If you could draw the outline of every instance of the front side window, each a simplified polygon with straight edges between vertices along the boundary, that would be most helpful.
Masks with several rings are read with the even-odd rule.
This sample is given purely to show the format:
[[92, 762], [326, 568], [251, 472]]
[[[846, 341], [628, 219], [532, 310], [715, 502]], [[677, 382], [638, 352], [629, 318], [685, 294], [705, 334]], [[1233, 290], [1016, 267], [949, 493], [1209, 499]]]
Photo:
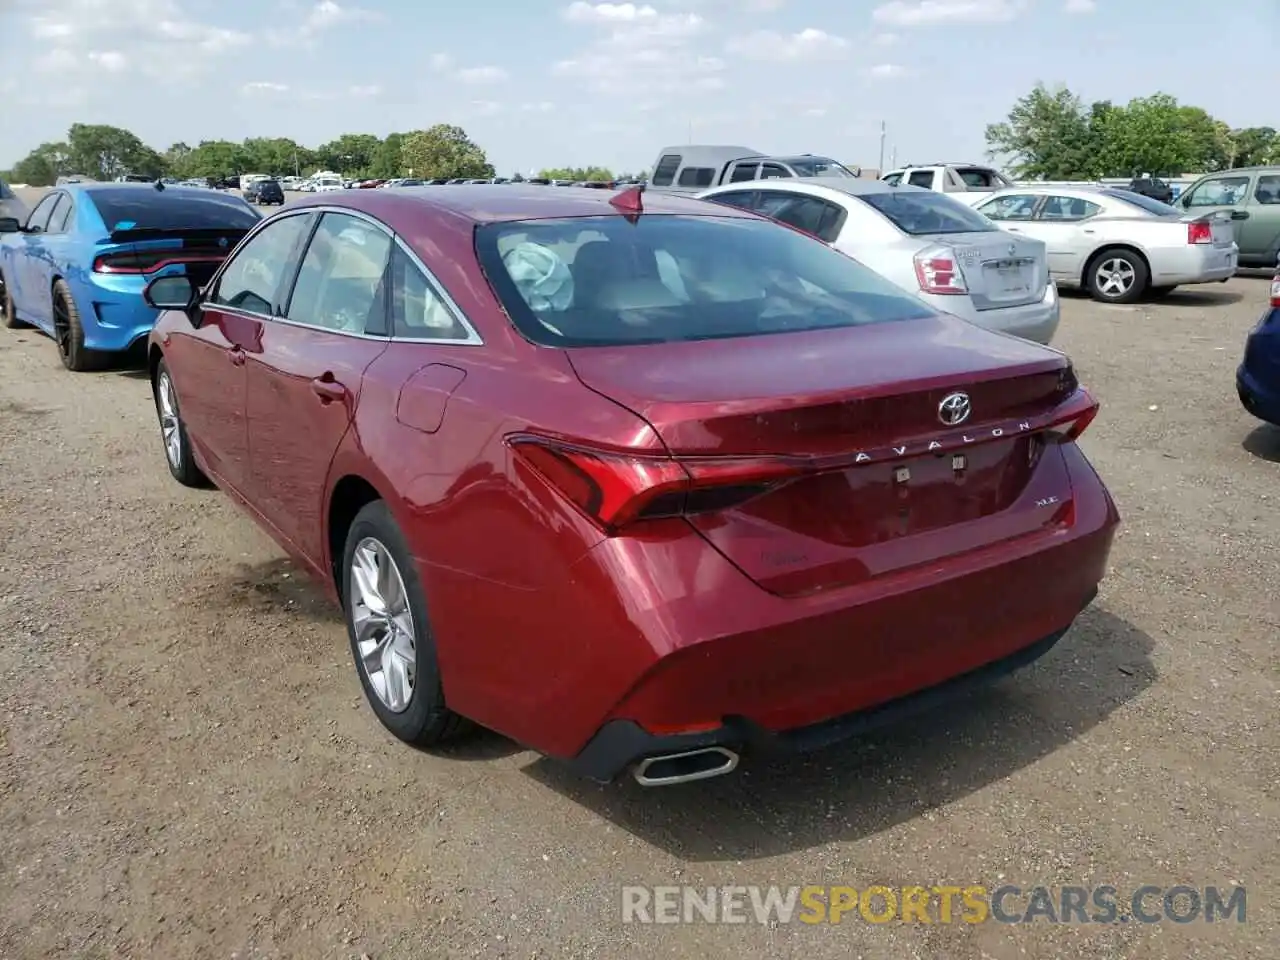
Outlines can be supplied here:
[[788, 162], [798, 177], [831, 177], [854, 178], [854, 174], [843, 165], [829, 158], [815, 157], [789, 158]]
[[908, 182], [910, 185], [928, 189], [932, 188], [934, 181], [934, 173], [931, 171], [913, 171], [908, 178]]
[[901, 184], [903, 175], [902, 172], [894, 172], [883, 177], [883, 183], [884, 182], [892, 186], [897, 186]]
[[753, 181], [756, 177], [759, 165], [755, 163], [741, 163], [734, 166], [729, 182], [740, 182]]
[[791, 173], [786, 167], [779, 164], [771, 163], [765, 163], [761, 165], [760, 174], [760, 179], [780, 179], [793, 177]]
[[977, 206], [977, 211], [989, 219], [999, 221], [1022, 221], [1031, 220], [1040, 197], [1033, 195], [1010, 195], [1000, 197]]
[[277, 299], [292, 263], [294, 253], [312, 222], [312, 215], [296, 215], [279, 219], [267, 225], [232, 256], [209, 299], [208, 303], [268, 316], [272, 315]]
[[987, 219], [964, 203], [942, 193], [892, 190], [883, 192], [863, 194], [857, 198], [887, 218], [900, 230], [909, 235], [953, 234], [975, 232], [990, 232], [996, 229]]
[[61, 194], [49, 194], [41, 200], [27, 218], [26, 229], [31, 232], [44, 232], [47, 227], [52, 212]]
[[1079, 221], [1095, 215], [1100, 212], [1101, 208], [1098, 204], [1090, 202], [1080, 198], [1054, 195], [1047, 197], [1044, 204], [1039, 213], [1039, 219], [1049, 221]]
[[1231, 206], [1244, 202], [1250, 181], [1248, 177], [1232, 177], [1228, 176], [1208, 180], [1195, 187], [1185, 202], [1186, 207]]
[[385, 287], [383, 280], [393, 242], [387, 233], [364, 220], [345, 214], [325, 213], [308, 246], [286, 312], [288, 319], [303, 324], [337, 332], [363, 334], [372, 325], [380, 330], [385, 312]]
[[560, 347], [638, 344], [747, 336], [902, 321], [934, 316], [936, 312], [886, 279], [825, 244], [766, 220], [710, 216], [644, 215], [634, 222], [614, 216], [483, 224], [477, 231], [477, 253], [513, 324], [534, 343]]

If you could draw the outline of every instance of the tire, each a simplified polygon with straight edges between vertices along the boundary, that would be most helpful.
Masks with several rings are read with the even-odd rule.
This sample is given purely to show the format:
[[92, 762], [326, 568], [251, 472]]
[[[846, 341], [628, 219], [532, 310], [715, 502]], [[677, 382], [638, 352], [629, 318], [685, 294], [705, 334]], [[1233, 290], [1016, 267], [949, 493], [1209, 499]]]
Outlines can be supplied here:
[[[374, 501], [359, 511], [347, 533], [341, 569], [341, 593], [353, 659], [365, 696], [380, 722], [398, 739], [417, 746], [434, 746], [450, 740], [466, 729], [467, 722], [446, 706], [426, 602], [416, 568], [402, 534], [383, 501]], [[357, 564], [369, 572], [362, 587], [355, 574]], [[389, 616], [379, 615], [379, 607], [400, 611]]]
[[153, 395], [160, 427], [165, 458], [171, 474], [182, 485], [195, 488], [209, 486], [209, 481], [194, 460], [188, 435], [182, 418], [172, 377], [165, 361], [161, 360], [157, 368], [153, 384]]
[[77, 306], [66, 282], [60, 279], [54, 283], [52, 290], [55, 340], [60, 358], [65, 368], [76, 373], [97, 369], [105, 361], [102, 355], [88, 349], [84, 345], [84, 332]]
[[0, 271], [0, 324], [9, 329], [19, 329], [28, 326], [24, 322], [18, 319], [16, 313], [16, 307], [9, 293], [8, 285], [3, 273]]
[[1131, 303], [1143, 296], [1147, 289], [1149, 281], [1149, 271], [1141, 256], [1131, 251], [1119, 248], [1108, 248], [1097, 253], [1090, 261], [1086, 269], [1085, 283], [1092, 297], [1100, 302], [1118, 304]]

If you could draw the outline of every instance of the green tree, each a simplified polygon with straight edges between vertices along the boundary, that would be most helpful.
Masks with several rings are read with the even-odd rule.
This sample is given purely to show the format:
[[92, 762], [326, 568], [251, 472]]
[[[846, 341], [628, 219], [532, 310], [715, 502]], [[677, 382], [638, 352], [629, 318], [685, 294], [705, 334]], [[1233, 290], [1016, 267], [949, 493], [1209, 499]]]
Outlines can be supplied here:
[[34, 186], [49, 186], [54, 184], [58, 176], [70, 172], [67, 144], [50, 142], [42, 144], [15, 165], [10, 172], [12, 182], [25, 183]]
[[1231, 131], [1230, 135], [1231, 145], [1231, 166], [1239, 167], [1261, 165], [1277, 162], [1280, 158], [1280, 136], [1273, 127], [1254, 127]]
[[405, 134], [399, 133], [391, 133], [381, 141], [374, 155], [369, 171], [370, 178], [392, 179], [403, 175], [402, 153]]
[[614, 173], [607, 168], [595, 166], [578, 168], [550, 168], [539, 171], [539, 177], [558, 180], [587, 181], [611, 181], [616, 179]]
[[1096, 147], [1095, 134], [1079, 98], [1063, 86], [1052, 91], [1038, 83], [1031, 92], [1016, 102], [1006, 121], [988, 126], [985, 133], [989, 155], [1005, 160], [1015, 177], [1030, 179], [1065, 180], [1089, 176], [1095, 163], [1091, 155]]
[[402, 145], [402, 166], [414, 176], [422, 178], [461, 177], [494, 177], [494, 169], [483, 150], [470, 139], [462, 128], [453, 125], [439, 124], [427, 129], [405, 135]]
[[158, 176], [163, 173], [164, 163], [160, 155], [129, 131], [108, 125], [94, 125], [77, 123], [70, 126], [67, 139], [68, 161], [72, 170], [95, 178], [112, 179], [122, 174], [131, 173]]
[[367, 171], [373, 166], [381, 144], [378, 137], [368, 134], [345, 134], [321, 146], [315, 150], [315, 161], [326, 169], [354, 176], [365, 176]]
[[204, 177], [225, 178], [254, 171], [248, 169], [248, 158], [242, 145], [223, 140], [202, 141], [183, 158], [179, 173], [182, 177]]

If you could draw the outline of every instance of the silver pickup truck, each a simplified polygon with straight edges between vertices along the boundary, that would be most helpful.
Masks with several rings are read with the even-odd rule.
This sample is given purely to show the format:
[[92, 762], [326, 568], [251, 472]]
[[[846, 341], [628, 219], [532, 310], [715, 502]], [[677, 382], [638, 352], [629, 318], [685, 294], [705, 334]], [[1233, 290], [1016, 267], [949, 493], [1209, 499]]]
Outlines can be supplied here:
[[860, 172], [857, 168], [853, 170], [830, 158], [810, 154], [787, 156], [767, 155], [748, 147], [708, 145], [667, 146], [661, 150], [652, 170], [649, 187], [661, 191], [694, 193], [723, 184], [757, 180], [800, 177], [825, 177], [856, 178]]

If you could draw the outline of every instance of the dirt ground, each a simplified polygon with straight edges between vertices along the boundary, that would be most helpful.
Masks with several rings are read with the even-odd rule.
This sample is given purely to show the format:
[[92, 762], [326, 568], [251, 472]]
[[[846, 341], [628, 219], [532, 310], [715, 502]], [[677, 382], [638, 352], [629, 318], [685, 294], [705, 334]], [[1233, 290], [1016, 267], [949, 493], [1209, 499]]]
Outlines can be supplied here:
[[[394, 743], [364, 705], [338, 613], [220, 493], [186, 491], [168, 478], [145, 376], [131, 369], [75, 376], [60, 369], [52, 343], [34, 331], [0, 331], [0, 657], [0, 958], [535, 958], [774, 957], [950, 960], [1276, 958], [1280, 861], [1280, 593], [1280, 431], [1260, 426], [1240, 409], [1231, 381], [1243, 340], [1267, 296], [1264, 278], [1242, 278], [1127, 309], [1068, 299], [1059, 341], [1104, 405], [1082, 444], [1114, 491], [1125, 521], [1099, 601], [1047, 659], [954, 709], [822, 754], [666, 791], [585, 784], [491, 734], [439, 756]], [[1247, 923], [868, 925], [623, 925], [620, 887], [629, 884], [940, 884], [1248, 886]]]

